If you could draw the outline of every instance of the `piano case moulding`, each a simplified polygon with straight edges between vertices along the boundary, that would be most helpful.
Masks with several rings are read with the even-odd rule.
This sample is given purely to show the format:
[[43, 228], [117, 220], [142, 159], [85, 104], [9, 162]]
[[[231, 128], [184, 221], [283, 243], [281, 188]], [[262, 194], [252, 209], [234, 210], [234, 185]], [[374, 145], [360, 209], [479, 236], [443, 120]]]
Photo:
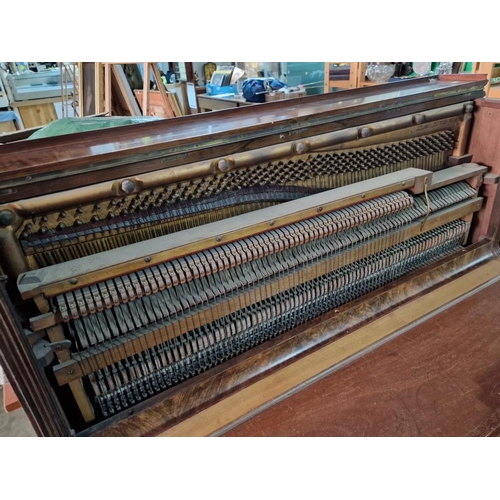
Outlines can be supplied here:
[[[499, 107], [483, 99], [485, 79], [477, 75], [447, 75], [206, 114], [12, 144], [2, 146], [0, 193], [0, 246], [1, 284], [0, 361], [39, 436], [142, 436], [217, 433], [295, 388], [293, 379], [274, 384], [285, 370], [327, 345], [333, 353], [328, 370], [382, 341], [369, 332], [361, 342], [356, 336], [364, 326], [494, 260], [498, 253], [498, 160], [490, 133]], [[237, 394], [270, 380], [275, 389], [251, 404], [239, 404]], [[196, 418], [211, 409], [210, 425], [197, 427]], [[397, 334], [421, 318], [410, 318], [393, 331]]]

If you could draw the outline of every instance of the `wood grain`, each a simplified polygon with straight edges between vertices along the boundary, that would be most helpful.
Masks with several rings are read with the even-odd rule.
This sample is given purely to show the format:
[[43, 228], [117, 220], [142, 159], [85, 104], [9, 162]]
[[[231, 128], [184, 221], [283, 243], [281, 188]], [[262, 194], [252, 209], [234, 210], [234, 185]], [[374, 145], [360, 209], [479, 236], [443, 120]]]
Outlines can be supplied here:
[[[151, 240], [132, 244], [122, 248], [119, 255], [112, 250], [62, 263], [52, 266], [50, 274], [43, 270], [32, 270], [19, 278], [18, 288], [23, 298], [30, 298], [41, 293], [48, 297], [136, 270], [142, 269], [180, 257], [242, 239], [249, 236], [278, 228], [316, 216], [320, 213], [325, 214], [335, 210], [397, 192], [422, 184], [424, 180], [433, 178], [431, 173], [422, 169], [409, 168], [403, 170], [316, 194], [263, 209], [207, 224], [202, 227], [190, 228], [176, 233], [173, 240], [170, 235], [161, 236]], [[76, 278], [78, 287], [71, 281]]]
[[58, 119], [57, 114], [53, 103], [39, 103], [35, 102], [28, 106], [16, 106], [25, 128], [30, 128], [45, 125]]
[[266, 342], [259, 346], [174, 387], [136, 406], [132, 415], [126, 411], [113, 417], [105, 423], [99, 423], [84, 431], [82, 435], [115, 436], [150, 436], [157, 435], [190, 416], [208, 407], [303, 357], [365, 325], [374, 319], [390, 312], [396, 308], [489, 261], [496, 246], [490, 242], [485, 242], [453, 255], [354, 301]]
[[[73, 381], [107, 366], [112, 362], [117, 362], [186, 333], [250, 306], [256, 303], [329, 273], [344, 266], [382, 251], [394, 245], [394, 235], [390, 234], [368, 243], [362, 244], [354, 250], [325, 261], [321, 261], [304, 269], [298, 270], [293, 274], [293, 279], [287, 275], [256, 287], [238, 295], [223, 298], [204, 310], [187, 315], [183, 318], [169, 322], [166, 326], [152, 327], [139, 336], [133, 333], [88, 349], [81, 355], [74, 354], [73, 361], [54, 367], [54, 375], [60, 385]], [[479, 210], [480, 202], [475, 198], [453, 207], [428, 218], [423, 228], [420, 220], [401, 230], [397, 242], [402, 242], [446, 223], [464, 216], [465, 211]]]
[[497, 281], [372, 352], [309, 386], [229, 431], [226, 436], [478, 436], [497, 435], [500, 428], [500, 341], [496, 298], [500, 292], [500, 282]]
[[[496, 100], [482, 99], [475, 102], [474, 123], [470, 139], [469, 152], [473, 154], [474, 162], [488, 166], [490, 173], [500, 174], [500, 101]], [[471, 241], [475, 242], [485, 238], [500, 239], [500, 200], [497, 195], [498, 185], [485, 184], [479, 193], [486, 198], [485, 208], [475, 217], [471, 230]]]
[[40, 436], [69, 436], [71, 432], [66, 418], [58, 401], [46, 378], [42, 376], [41, 371], [38, 367], [31, 346], [23, 332], [19, 319], [7, 298], [4, 282], [0, 282], [0, 362], [14, 391], [36, 432]]
[[[391, 85], [384, 89], [356, 89], [343, 92], [342, 99], [332, 94], [304, 97], [295, 102], [287, 100], [268, 103], [263, 106], [247, 106], [234, 110], [224, 110], [207, 116], [203, 114], [181, 117], [173, 121], [168, 120], [123, 127], [117, 139], [116, 130], [103, 130], [26, 142], [21, 149], [15, 144], [6, 145], [2, 151], [3, 171], [8, 175], [9, 183], [0, 183], [2, 188], [12, 185], [12, 180], [17, 179], [17, 186], [24, 186], [26, 195], [32, 187], [37, 194], [43, 189], [40, 185], [32, 186], [33, 181], [47, 181], [48, 177], [64, 184], [59, 187], [52, 182], [49, 192], [68, 189], [69, 183], [60, 178], [71, 176], [71, 186], [88, 184], [89, 178], [74, 178], [75, 174], [84, 175], [90, 163], [95, 167], [119, 162], [122, 175], [128, 175], [123, 170], [124, 159], [149, 163], [147, 167], [134, 165], [134, 175], [186, 162], [186, 158], [179, 159], [177, 154], [196, 149], [194, 161], [220, 154], [231, 154], [243, 150], [250, 150], [281, 143], [288, 138], [298, 139], [327, 131], [378, 121], [432, 108], [450, 105], [483, 96], [482, 82], [433, 82], [431, 86], [428, 79], [419, 79], [413, 82], [403, 82]], [[114, 168], [93, 173], [92, 182], [98, 182], [112, 178]], [[13, 192], [2, 194], [5, 201], [17, 198]], [[373, 107], [374, 93], [381, 104]], [[156, 158], [163, 158], [154, 165], [148, 162]], [[222, 148], [225, 152], [218, 152], [216, 148]]]
[[162, 436], [200, 436], [213, 434], [248, 414], [269, 403], [339, 363], [377, 343], [411, 324], [438, 310], [442, 307], [490, 281], [497, 279], [500, 274], [500, 261], [494, 260], [463, 276], [405, 305], [303, 358], [210, 407], [160, 434]]

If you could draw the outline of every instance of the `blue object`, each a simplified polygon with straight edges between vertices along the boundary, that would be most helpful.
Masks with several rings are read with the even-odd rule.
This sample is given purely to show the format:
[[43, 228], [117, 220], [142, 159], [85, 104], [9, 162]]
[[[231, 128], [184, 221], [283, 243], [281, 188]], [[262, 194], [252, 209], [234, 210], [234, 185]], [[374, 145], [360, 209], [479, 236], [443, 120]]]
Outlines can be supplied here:
[[228, 86], [220, 86], [211, 84], [207, 84], [206, 87], [206, 91], [207, 95], [233, 94], [237, 94], [238, 92], [237, 85], [235, 84]]
[[3, 122], [16, 121], [17, 119], [16, 113], [12, 111], [7, 111], [3, 112], [0, 112], [0, 122]]
[[278, 90], [287, 86], [282, 82], [273, 78], [248, 78], [243, 82], [242, 89], [243, 96], [247, 101], [252, 102], [261, 103], [265, 102], [265, 96], [267, 92], [267, 85], [273, 90]]

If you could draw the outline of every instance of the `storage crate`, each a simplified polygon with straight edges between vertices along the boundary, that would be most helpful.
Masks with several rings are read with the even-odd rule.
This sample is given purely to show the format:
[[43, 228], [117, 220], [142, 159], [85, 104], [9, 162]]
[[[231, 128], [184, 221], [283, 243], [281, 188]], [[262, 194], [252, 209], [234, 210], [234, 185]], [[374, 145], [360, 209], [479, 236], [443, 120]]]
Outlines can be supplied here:
[[238, 92], [237, 85], [235, 84], [228, 86], [220, 86], [211, 84], [207, 84], [206, 87], [206, 93], [207, 95], [211, 95], [232, 94], [238, 94]]

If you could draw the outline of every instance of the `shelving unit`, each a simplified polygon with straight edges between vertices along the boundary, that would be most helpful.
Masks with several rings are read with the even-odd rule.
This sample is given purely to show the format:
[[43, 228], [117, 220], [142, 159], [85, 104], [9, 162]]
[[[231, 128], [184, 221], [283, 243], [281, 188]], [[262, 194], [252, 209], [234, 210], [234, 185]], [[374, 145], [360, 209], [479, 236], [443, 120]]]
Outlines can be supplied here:
[[357, 64], [357, 86], [360, 87], [366, 87], [370, 86], [381, 85], [380, 83], [370, 81], [370, 80], [366, 78], [366, 74], [367, 62], [360, 62], [358, 63]]
[[[353, 88], [357, 88], [358, 68], [359, 63], [355, 62], [325, 62], [324, 79], [324, 84], [325, 92], [330, 92], [332, 88], [349, 89]], [[349, 69], [349, 78], [335, 79], [330, 79], [330, 71], [332, 67], [337, 68], [343, 68], [348, 65]]]
[[[348, 89], [380, 85], [380, 83], [373, 82], [367, 79], [365, 74], [368, 62], [325, 62], [325, 92], [329, 92], [333, 88]], [[330, 70], [332, 65], [349, 65], [349, 80], [344, 79], [340, 80], [330, 79]]]

